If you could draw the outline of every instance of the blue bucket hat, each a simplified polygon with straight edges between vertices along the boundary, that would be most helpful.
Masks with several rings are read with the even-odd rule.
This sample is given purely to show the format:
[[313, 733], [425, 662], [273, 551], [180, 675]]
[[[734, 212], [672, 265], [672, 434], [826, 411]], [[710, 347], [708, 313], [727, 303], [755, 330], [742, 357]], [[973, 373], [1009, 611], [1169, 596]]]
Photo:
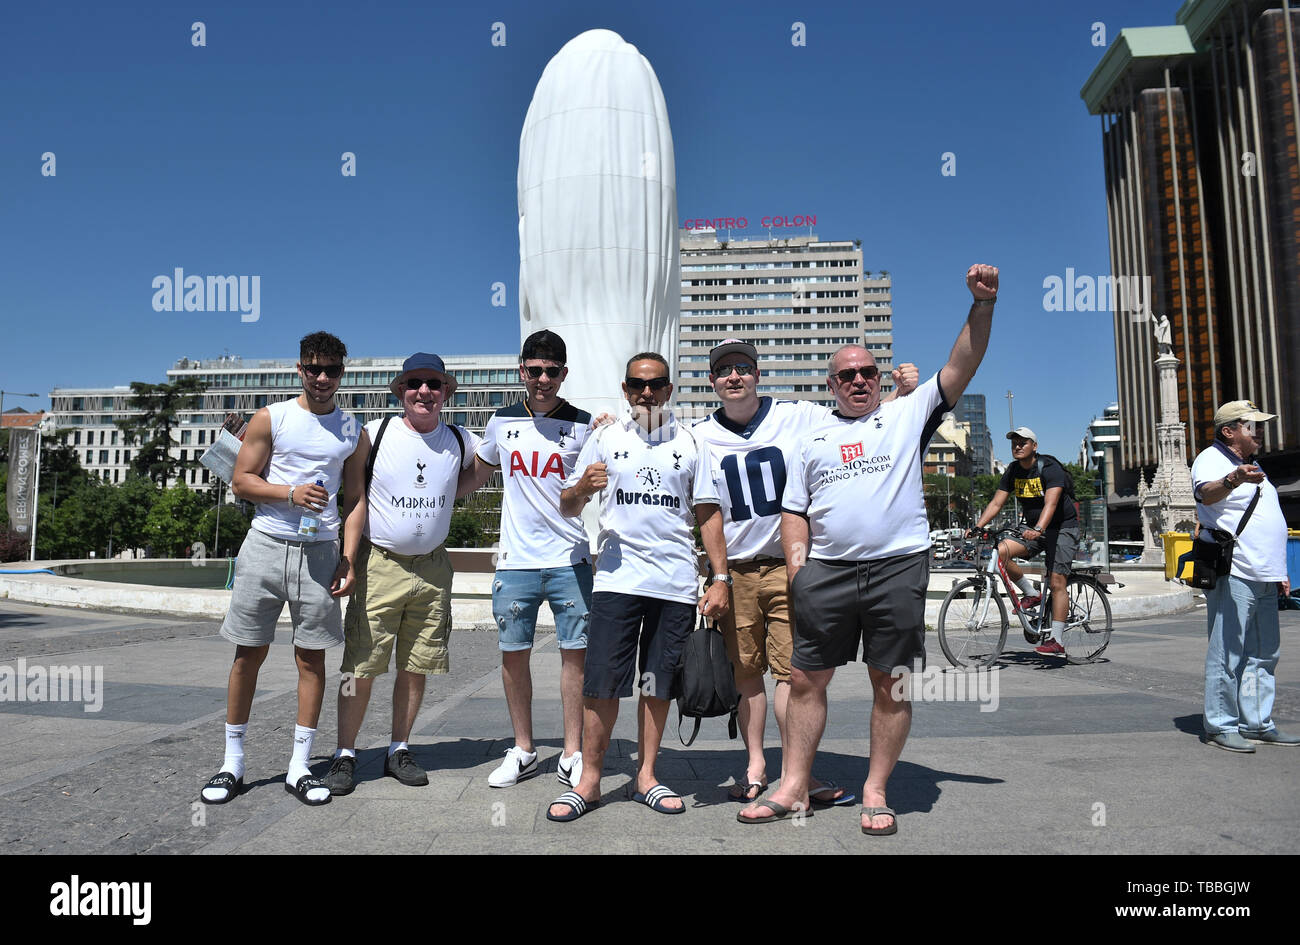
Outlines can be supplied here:
[[431, 371], [441, 376], [444, 385], [444, 389], [448, 397], [454, 392], [458, 385], [457, 380], [451, 375], [447, 373], [442, 358], [435, 354], [421, 352], [412, 355], [405, 360], [402, 367], [402, 372], [397, 375], [390, 384], [390, 391], [400, 400], [403, 394], [402, 389], [407, 376], [417, 371]]

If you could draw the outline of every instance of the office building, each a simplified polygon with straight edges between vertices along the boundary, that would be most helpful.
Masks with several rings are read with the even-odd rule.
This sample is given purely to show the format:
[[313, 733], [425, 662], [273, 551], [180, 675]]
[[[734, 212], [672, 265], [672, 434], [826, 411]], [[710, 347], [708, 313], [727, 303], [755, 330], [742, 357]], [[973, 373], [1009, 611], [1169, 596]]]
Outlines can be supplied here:
[[987, 424], [986, 399], [984, 394], [962, 394], [954, 411], [955, 419], [969, 427], [969, 455], [971, 475], [988, 475], [992, 473], [994, 453], [993, 439]]
[[[206, 389], [196, 409], [182, 414], [173, 432], [172, 456], [190, 466], [182, 473], [187, 484], [197, 487], [211, 482], [211, 472], [195, 463], [216, 438], [227, 414], [236, 413], [247, 419], [260, 407], [297, 396], [302, 390], [294, 359], [266, 360], [224, 356], [211, 359], [180, 359], [165, 373], [169, 382], [184, 377], [197, 377]], [[113, 483], [125, 480], [133, 452], [115, 423], [132, 415], [132, 393], [128, 385], [104, 389], [55, 388], [50, 395], [55, 422], [87, 471]], [[443, 411], [443, 418], [481, 434], [493, 411], [523, 399], [524, 391], [518, 379], [517, 357], [512, 355], [445, 356], [447, 371], [458, 379], [458, 389]], [[400, 413], [399, 403], [387, 386], [400, 371], [404, 358], [349, 358], [335, 402], [363, 422]]]
[[753, 240], [720, 240], [714, 229], [681, 230], [681, 320], [676, 404], [688, 414], [701, 415], [718, 407], [709, 379], [708, 351], [726, 338], [737, 337], [755, 344], [762, 370], [758, 393], [790, 400], [809, 400], [833, 407], [834, 399], [826, 385], [827, 363], [834, 351], [845, 344], [861, 344], [871, 350], [882, 373], [882, 392], [893, 389], [892, 284], [888, 274], [863, 272], [861, 248], [855, 241], [820, 241], [814, 236]]
[[[1262, 425], [1264, 462], [1286, 503], [1300, 496], [1300, 402], [1293, 390], [1300, 367], [1300, 166], [1297, 161], [1297, 117], [1300, 113], [1300, 6], [1260, 0], [1187, 0], [1176, 13], [1176, 25], [1125, 29], [1109, 46], [1080, 93], [1090, 111], [1101, 119], [1112, 278], [1135, 290], [1116, 308], [1114, 322], [1120, 424], [1119, 466], [1149, 473], [1158, 461], [1157, 322], [1168, 317], [1172, 352], [1178, 359], [1179, 416], [1187, 427], [1189, 458], [1208, 446], [1214, 435], [1212, 419], [1217, 404], [1237, 399], [1251, 399], [1279, 419]], [[1145, 295], [1150, 306], [1128, 304]]]

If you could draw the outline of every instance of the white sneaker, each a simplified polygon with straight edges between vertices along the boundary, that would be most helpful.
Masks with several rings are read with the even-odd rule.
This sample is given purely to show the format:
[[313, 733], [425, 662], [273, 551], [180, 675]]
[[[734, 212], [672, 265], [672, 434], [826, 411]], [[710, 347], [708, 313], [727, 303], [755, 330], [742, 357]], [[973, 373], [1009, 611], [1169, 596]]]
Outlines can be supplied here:
[[583, 769], [582, 754], [580, 751], [574, 753], [569, 760], [567, 767], [563, 755], [557, 760], [557, 778], [561, 784], [571, 787], [576, 787], [581, 780]]
[[490, 774], [488, 779], [490, 787], [499, 788], [509, 787], [538, 773], [538, 755], [534, 752], [526, 752], [516, 746], [506, 752], [506, 758], [498, 768]]

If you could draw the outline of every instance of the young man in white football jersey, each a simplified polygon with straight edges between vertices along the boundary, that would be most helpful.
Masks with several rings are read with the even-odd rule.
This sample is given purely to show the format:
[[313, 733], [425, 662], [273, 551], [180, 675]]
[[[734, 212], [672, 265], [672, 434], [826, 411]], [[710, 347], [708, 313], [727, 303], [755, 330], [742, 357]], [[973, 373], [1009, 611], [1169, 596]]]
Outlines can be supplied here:
[[413, 760], [407, 741], [422, 701], [427, 675], [449, 673], [448, 639], [451, 628], [450, 600], [453, 572], [445, 544], [460, 473], [470, 462], [479, 439], [470, 431], [443, 423], [441, 408], [457, 386], [438, 354], [418, 353], [405, 360], [402, 371], [389, 385], [402, 404], [402, 416], [373, 420], [364, 427], [360, 449], [365, 465], [363, 493], [346, 522], [348, 532], [365, 534], [358, 556], [357, 584], [344, 621], [345, 642], [338, 699], [339, 732], [336, 753], [324, 781], [333, 796], [350, 794], [355, 788], [356, 742], [376, 677], [387, 672], [395, 652], [396, 677], [393, 685], [391, 737], [383, 773], [410, 787], [428, 785], [427, 773]]
[[557, 644], [560, 650], [564, 748], [557, 762], [557, 779], [567, 786], [577, 785], [582, 773], [582, 679], [593, 576], [587, 535], [580, 520], [563, 516], [560, 509], [561, 488], [590, 432], [591, 416], [559, 398], [560, 387], [568, 373], [565, 342], [558, 334], [544, 329], [527, 337], [521, 349], [519, 373], [528, 397], [522, 402], [499, 410], [488, 423], [472, 467], [461, 480], [460, 496], [475, 490], [498, 468], [503, 476], [500, 545], [493, 587], [493, 607], [502, 655], [502, 678], [515, 739], [504, 760], [487, 778], [491, 787], [505, 788], [539, 773], [539, 760], [533, 740], [531, 657], [538, 611], [543, 600], [548, 602], [556, 623]]
[[[780, 504], [787, 472], [809, 428], [825, 419], [830, 410], [810, 401], [782, 401], [756, 393], [761, 375], [754, 346], [739, 339], [727, 339], [710, 351], [710, 382], [723, 405], [692, 427], [692, 432], [710, 448], [717, 479], [730, 572], [733, 581], [732, 608], [719, 622], [733, 667], [740, 700], [739, 723], [748, 755], [747, 767], [729, 793], [733, 800], [754, 801], [768, 786], [763, 745], [767, 708], [764, 673], [770, 671], [775, 682], [774, 709], [781, 742], [784, 747], [792, 643], [788, 605], [786, 569], [780, 542]], [[835, 785], [814, 780], [810, 793], [814, 803], [849, 803], [854, 798]], [[896, 388], [887, 401], [911, 392], [919, 379], [915, 364], [905, 363], [893, 372]]]
[[[618, 711], [618, 700], [640, 690], [637, 774], [633, 799], [664, 815], [684, 812], [683, 798], [656, 780], [655, 768], [677, 668], [687, 638], [694, 628], [696, 607], [705, 617], [719, 617], [730, 607], [730, 585], [720, 512], [708, 450], [664, 407], [673, 392], [666, 360], [656, 353], [640, 353], [628, 362], [623, 389], [632, 411], [588, 438], [561, 495], [561, 512], [576, 517], [592, 496], [601, 492], [600, 537], [584, 672], [583, 776], [575, 787], [553, 802], [546, 815], [553, 821], [572, 821], [599, 804], [603, 762]], [[697, 523], [714, 574], [720, 576], [701, 597], [692, 526]]]
[[791, 583], [791, 608], [795, 618], [784, 777], [778, 790], [740, 813], [742, 823], [780, 820], [808, 807], [812, 761], [826, 721], [826, 689], [837, 667], [857, 658], [860, 644], [873, 692], [869, 774], [863, 788], [862, 832], [873, 836], [897, 833], [897, 817], [886, 804], [886, 786], [910, 730], [911, 706], [905, 694], [893, 695], [898, 671], [925, 665], [924, 620], [930, 541], [922, 488], [922, 457], [929, 438], [973, 378], [987, 348], [998, 287], [998, 269], [978, 264], [966, 271], [966, 284], [974, 300], [945, 366], [908, 397], [881, 405], [878, 370], [870, 352], [856, 344], [837, 350], [828, 367], [828, 383], [839, 409], [809, 432], [789, 473], [782, 503], [782, 541]]

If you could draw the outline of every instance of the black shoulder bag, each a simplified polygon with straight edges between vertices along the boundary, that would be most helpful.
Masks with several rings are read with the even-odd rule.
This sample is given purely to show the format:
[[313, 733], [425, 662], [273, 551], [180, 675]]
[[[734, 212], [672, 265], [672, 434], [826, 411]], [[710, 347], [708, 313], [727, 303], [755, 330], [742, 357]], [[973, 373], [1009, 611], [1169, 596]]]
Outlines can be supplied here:
[[[1230, 534], [1221, 530], [1206, 528], [1198, 524], [1197, 532], [1193, 537], [1191, 549], [1179, 557], [1174, 576], [1181, 575], [1184, 565], [1190, 560], [1192, 564], [1192, 572], [1188, 582], [1191, 586], [1205, 590], [1212, 589], [1220, 576], [1226, 575], [1230, 572], [1235, 542], [1246, 526], [1260, 498], [1262, 490], [1258, 487], [1242, 517], [1235, 534]], [[1201, 540], [1200, 535], [1202, 530], [1209, 532], [1214, 540]]]
[[[701, 616], [699, 627], [690, 635], [684, 647], [676, 681], [677, 701], [679, 713], [679, 737], [683, 745], [690, 746], [698, 734], [702, 718], [728, 716], [728, 732], [731, 739], [737, 738], [737, 716], [739, 697], [735, 684], [733, 671], [722, 635], [716, 625], [709, 627]], [[695, 727], [688, 738], [682, 735], [682, 718], [693, 718]]]

